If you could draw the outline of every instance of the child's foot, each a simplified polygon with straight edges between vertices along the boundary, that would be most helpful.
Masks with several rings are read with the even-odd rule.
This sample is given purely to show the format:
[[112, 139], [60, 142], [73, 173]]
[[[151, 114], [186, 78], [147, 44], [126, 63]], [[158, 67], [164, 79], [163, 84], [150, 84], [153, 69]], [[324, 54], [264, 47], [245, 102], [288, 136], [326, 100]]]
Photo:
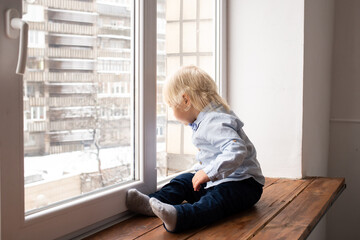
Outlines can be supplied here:
[[177, 218], [177, 213], [175, 207], [171, 205], [162, 202], [155, 198], [151, 198], [150, 201], [149, 201], [154, 214], [160, 218], [163, 222], [165, 226], [168, 231], [172, 231], [175, 230]]
[[146, 195], [140, 192], [135, 189], [130, 189], [127, 191], [126, 200], [126, 205], [128, 209], [134, 212], [149, 216], [155, 216], [150, 205], [149, 200], [150, 198]]

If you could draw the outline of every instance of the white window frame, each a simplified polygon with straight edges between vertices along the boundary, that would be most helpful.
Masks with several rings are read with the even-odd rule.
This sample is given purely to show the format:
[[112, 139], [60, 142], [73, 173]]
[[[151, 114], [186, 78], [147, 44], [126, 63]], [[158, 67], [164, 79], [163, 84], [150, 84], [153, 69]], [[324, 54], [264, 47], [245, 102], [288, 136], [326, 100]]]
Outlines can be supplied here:
[[[135, 70], [135, 93], [139, 102], [135, 110], [139, 115], [135, 133], [138, 144], [135, 144], [135, 157], [139, 159], [135, 173], [137, 182], [103, 191], [33, 214], [25, 216], [24, 207], [23, 120], [23, 108], [22, 77], [15, 74], [15, 70], [18, 47], [18, 39], [14, 40], [5, 37], [4, 24], [0, 26], [0, 39], [7, 49], [1, 49], [4, 57], [8, 56], [6, 60], [0, 58], [0, 70], [2, 77], [0, 85], [0, 128], [2, 133], [0, 137], [0, 175], [1, 181], [0, 186], [1, 196], [0, 200], [1, 210], [0, 227], [1, 239], [69, 239], [102, 225], [116, 221], [125, 216], [126, 212], [125, 199], [126, 190], [135, 187], [147, 194], [156, 190], [156, 110], [156, 60], [156, 13], [156, 0], [137, 0], [135, 6], [135, 41], [136, 47], [134, 72]], [[15, 8], [21, 13], [22, 0], [4, 0], [0, 7], [1, 13], [10, 8]]]
[[217, 33], [216, 34], [216, 50], [215, 52], [217, 57], [215, 59], [215, 73], [217, 84], [219, 88], [219, 93], [224, 99], [228, 100], [227, 79], [227, 21], [226, 13], [227, 9], [227, 0], [216, 0], [216, 10], [215, 17], [216, 21], [215, 21]]

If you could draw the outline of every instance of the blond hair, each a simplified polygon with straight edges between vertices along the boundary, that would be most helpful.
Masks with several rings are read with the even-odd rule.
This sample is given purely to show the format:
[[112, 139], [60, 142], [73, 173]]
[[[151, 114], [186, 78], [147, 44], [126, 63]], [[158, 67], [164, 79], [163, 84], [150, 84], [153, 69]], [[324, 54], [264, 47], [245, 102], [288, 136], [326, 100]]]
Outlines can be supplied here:
[[171, 106], [178, 107], [183, 100], [183, 95], [186, 93], [189, 97], [192, 105], [196, 110], [200, 111], [209, 104], [213, 102], [218, 105], [222, 105], [229, 113], [230, 108], [225, 99], [222, 98], [218, 93], [217, 86], [214, 80], [203, 70], [196, 66], [185, 66], [176, 71], [173, 75], [168, 78], [165, 85], [163, 90], [164, 98], [167, 104]]

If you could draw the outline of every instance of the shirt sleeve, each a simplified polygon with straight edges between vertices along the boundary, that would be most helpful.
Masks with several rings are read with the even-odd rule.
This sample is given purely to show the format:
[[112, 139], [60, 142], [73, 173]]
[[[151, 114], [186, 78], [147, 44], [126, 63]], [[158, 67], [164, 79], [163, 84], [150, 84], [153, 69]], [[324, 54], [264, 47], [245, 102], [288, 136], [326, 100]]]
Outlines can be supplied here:
[[230, 115], [224, 115], [226, 116], [216, 117], [212, 118], [208, 123], [206, 127], [207, 130], [205, 135], [205, 139], [214, 147], [219, 150], [219, 153], [215, 159], [209, 164], [203, 168], [203, 170], [213, 182], [225, 178], [234, 172], [243, 162], [247, 154], [247, 150], [246, 145], [243, 139], [239, 136], [238, 131], [242, 126], [241, 121], [234, 117]]

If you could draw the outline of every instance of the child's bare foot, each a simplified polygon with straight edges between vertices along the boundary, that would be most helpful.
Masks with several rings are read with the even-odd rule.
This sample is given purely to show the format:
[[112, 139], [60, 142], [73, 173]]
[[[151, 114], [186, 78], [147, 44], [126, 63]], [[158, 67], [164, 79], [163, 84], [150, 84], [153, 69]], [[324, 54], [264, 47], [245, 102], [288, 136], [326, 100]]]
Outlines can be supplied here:
[[151, 198], [150, 201], [149, 201], [154, 214], [160, 218], [164, 223], [165, 226], [168, 231], [172, 231], [175, 230], [177, 218], [177, 213], [175, 207], [171, 205], [162, 202], [155, 198]]
[[126, 205], [128, 209], [134, 212], [149, 216], [155, 216], [150, 205], [149, 200], [150, 198], [146, 195], [140, 192], [135, 189], [130, 189], [127, 191], [126, 200]]

